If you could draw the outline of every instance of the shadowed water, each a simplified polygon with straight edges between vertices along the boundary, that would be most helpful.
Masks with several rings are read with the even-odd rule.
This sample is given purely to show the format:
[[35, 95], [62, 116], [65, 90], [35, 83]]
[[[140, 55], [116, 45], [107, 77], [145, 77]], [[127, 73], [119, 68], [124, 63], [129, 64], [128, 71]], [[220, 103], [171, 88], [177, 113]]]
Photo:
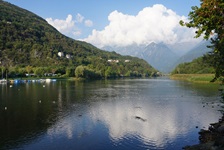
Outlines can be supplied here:
[[84, 82], [70, 81], [59, 81], [47, 83], [27, 83], [15, 84], [11, 87], [8, 85], [0, 85], [0, 149], [86, 149], [125, 149], [129, 150], [132, 149], [168, 149], [166, 150], [180, 149], [184, 146], [198, 143], [198, 131], [203, 128], [207, 129], [209, 124], [218, 120], [221, 116], [220, 110], [221, 108], [220, 99], [217, 85], [195, 84], [161, 78], [159, 79], [127, 79]]

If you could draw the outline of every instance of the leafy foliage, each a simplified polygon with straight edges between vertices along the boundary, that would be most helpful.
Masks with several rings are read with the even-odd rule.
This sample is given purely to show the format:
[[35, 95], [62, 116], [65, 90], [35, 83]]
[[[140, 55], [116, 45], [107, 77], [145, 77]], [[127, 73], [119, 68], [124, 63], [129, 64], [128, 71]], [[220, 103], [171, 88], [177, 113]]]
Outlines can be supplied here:
[[[38, 76], [42, 76], [46, 73], [59, 74], [67, 76], [75, 76], [76, 67], [83, 66], [85, 74], [84, 77], [89, 78], [94, 78], [99, 76], [104, 77], [111, 77], [110, 67], [113, 71], [112, 76], [120, 76], [125, 75], [129, 72], [137, 72], [142, 76], [149, 76], [157, 71], [149, 65], [146, 61], [135, 57], [127, 56], [122, 56], [114, 52], [107, 52], [99, 49], [88, 43], [71, 39], [61, 34], [54, 28], [48, 24], [45, 20], [30, 12], [13, 5], [7, 2], [0, 0], [0, 51], [0, 60], [3, 71], [5, 77], [8, 68], [8, 72], [12, 77], [11, 70], [16, 67], [26, 71], [26, 73], [34, 73]], [[18, 69], [14, 73], [13, 77], [19, 74]], [[118, 60], [118, 62], [108, 62], [108, 60]], [[125, 60], [129, 60], [129, 62], [125, 62]], [[61, 56], [58, 55], [59, 52]]]
[[192, 11], [189, 13], [189, 17], [190, 21], [185, 23], [182, 21], [180, 21], [180, 24], [187, 27], [192, 28], [192, 27], [197, 29], [195, 38], [202, 36], [203, 34], [204, 38], [204, 39], [209, 40], [207, 39], [211, 38], [211, 46], [208, 46], [213, 48], [213, 50], [209, 55], [210, 59], [212, 60], [211, 63], [215, 69], [215, 75], [216, 75], [215, 79], [219, 78], [224, 76], [224, 18], [224, 4], [223, 0], [201, 0], [201, 6], [199, 7], [196, 6], [192, 7]]

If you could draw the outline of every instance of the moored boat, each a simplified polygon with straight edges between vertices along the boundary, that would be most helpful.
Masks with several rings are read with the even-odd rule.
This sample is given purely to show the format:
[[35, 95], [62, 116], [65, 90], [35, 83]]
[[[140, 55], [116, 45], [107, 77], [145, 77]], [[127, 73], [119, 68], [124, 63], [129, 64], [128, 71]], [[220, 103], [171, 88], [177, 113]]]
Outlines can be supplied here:
[[7, 81], [6, 79], [1, 79], [0, 82], [0, 84], [4, 84], [8, 82]]

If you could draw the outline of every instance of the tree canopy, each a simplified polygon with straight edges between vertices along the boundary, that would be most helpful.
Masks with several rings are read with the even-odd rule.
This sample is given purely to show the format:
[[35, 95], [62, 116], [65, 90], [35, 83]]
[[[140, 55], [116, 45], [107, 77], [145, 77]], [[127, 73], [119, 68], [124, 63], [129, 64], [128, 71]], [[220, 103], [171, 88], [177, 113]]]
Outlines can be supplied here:
[[183, 26], [196, 29], [196, 38], [203, 36], [204, 39], [207, 40], [211, 39], [211, 44], [209, 47], [213, 48], [213, 51], [209, 53], [210, 59], [210, 61], [215, 70], [215, 79], [219, 78], [219, 77], [223, 78], [224, 76], [224, 1], [222, 0], [201, 0], [201, 2], [200, 7], [194, 6], [193, 5], [192, 10], [189, 14], [189, 22], [185, 22], [181, 20], [180, 23]]

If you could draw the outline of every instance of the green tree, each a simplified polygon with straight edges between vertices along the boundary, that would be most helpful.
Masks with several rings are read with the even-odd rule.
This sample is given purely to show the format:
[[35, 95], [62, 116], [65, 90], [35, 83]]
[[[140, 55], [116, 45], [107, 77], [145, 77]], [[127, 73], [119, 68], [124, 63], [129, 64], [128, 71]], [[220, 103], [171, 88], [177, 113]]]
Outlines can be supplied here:
[[67, 67], [66, 70], [66, 76], [71, 77], [75, 76], [74, 75], [74, 71], [75, 73], [74, 68], [70, 67]]
[[44, 75], [45, 71], [43, 67], [36, 67], [34, 71], [35, 75], [39, 77], [45, 76]]
[[75, 69], [75, 75], [77, 78], [82, 77], [80, 78], [84, 78], [84, 70], [85, 70], [84, 66], [81, 65], [79, 66]]
[[105, 77], [110, 78], [112, 77], [113, 78], [117, 76], [117, 74], [115, 70], [114, 68], [113, 70], [113, 68], [109, 66], [105, 72]]
[[18, 74], [20, 77], [24, 77], [26, 73], [26, 69], [24, 68], [18, 68]]
[[26, 65], [26, 70], [29, 75], [32, 71], [33, 67], [29, 65], [27, 67]]
[[[200, 0], [201, 2], [200, 7], [194, 6], [189, 14], [189, 22], [185, 22], [181, 20], [180, 23], [182, 26], [186, 26], [190, 28], [196, 28], [196, 38], [203, 36], [207, 40], [211, 38], [211, 43], [212, 45], [208, 47], [214, 48], [213, 49], [213, 51], [209, 54], [212, 61], [210, 61], [212, 64], [215, 70], [215, 79], [221, 77], [221, 79], [224, 75], [224, 23], [224, 4], [223, 0]], [[224, 83], [224, 78], [223, 81]]]

